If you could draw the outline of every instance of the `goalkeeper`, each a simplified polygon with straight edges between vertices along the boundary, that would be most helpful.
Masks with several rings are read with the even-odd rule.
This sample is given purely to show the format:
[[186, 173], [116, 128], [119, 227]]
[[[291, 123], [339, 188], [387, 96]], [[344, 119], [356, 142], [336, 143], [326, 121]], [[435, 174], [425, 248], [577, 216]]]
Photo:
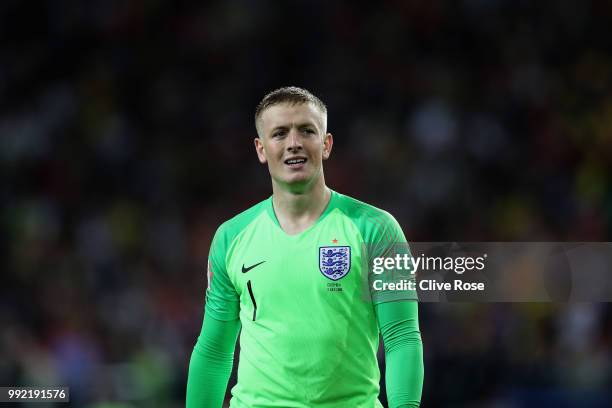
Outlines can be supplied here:
[[254, 141], [259, 161], [268, 166], [272, 182], [272, 196], [221, 225], [214, 236], [209, 255], [208, 285], [202, 330], [192, 353], [189, 367], [186, 404], [188, 408], [221, 408], [232, 367], [235, 345], [241, 328], [237, 384], [232, 389], [231, 407], [329, 407], [366, 408], [383, 407], [378, 400], [380, 375], [376, 357], [379, 335], [383, 338], [386, 362], [386, 391], [390, 407], [417, 407], [420, 403], [423, 379], [423, 360], [416, 293], [408, 291], [380, 292], [373, 289], [368, 276], [372, 258], [408, 251], [406, 240], [396, 220], [386, 212], [331, 190], [325, 184], [322, 162], [330, 157], [333, 143], [332, 135], [327, 132], [327, 109], [319, 99], [304, 89], [286, 86], [265, 96], [256, 109], [255, 122], [258, 136]]

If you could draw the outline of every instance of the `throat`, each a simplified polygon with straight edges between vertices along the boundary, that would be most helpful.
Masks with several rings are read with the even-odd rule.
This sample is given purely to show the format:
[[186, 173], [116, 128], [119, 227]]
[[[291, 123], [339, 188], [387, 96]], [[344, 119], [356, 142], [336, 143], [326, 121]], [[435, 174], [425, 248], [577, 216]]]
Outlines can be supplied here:
[[289, 235], [296, 235], [306, 230], [316, 223], [324, 212], [328, 204], [331, 197], [331, 191], [325, 187], [322, 195], [318, 197], [310, 195], [297, 195], [290, 197], [273, 194], [273, 208], [279, 224], [285, 233]]

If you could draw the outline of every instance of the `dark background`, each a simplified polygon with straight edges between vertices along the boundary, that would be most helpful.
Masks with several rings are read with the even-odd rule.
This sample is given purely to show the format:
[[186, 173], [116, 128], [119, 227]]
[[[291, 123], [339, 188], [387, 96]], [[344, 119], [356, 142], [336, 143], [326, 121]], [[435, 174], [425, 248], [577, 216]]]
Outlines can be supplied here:
[[[3, 0], [0, 4], [0, 251], [2, 266], [0, 297], [0, 385], [71, 385], [72, 407], [178, 407], [183, 405], [188, 360], [201, 325], [207, 251], [218, 224], [271, 194], [268, 170], [258, 163], [253, 146], [253, 110], [264, 94], [285, 84], [305, 87], [320, 97], [329, 107], [329, 129], [335, 136], [334, 151], [325, 168], [330, 187], [392, 212], [411, 241], [611, 241], [612, 229], [612, 39], [610, 2], [480, 0], [355, 2], [343, 1], [174, 1], [64, 0], [33, 2]], [[604, 407], [612, 398], [612, 307], [603, 303], [424, 304], [420, 310], [426, 373], [422, 407]]]

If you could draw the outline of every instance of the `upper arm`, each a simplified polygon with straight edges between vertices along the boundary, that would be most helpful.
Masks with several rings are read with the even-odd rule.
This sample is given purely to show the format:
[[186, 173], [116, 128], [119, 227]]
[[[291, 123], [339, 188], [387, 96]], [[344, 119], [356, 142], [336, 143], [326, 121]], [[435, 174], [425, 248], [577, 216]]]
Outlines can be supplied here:
[[[381, 211], [379, 215], [371, 217], [368, 230], [364, 237], [368, 255], [368, 276], [371, 299], [375, 305], [382, 303], [403, 300], [417, 300], [416, 290], [375, 290], [373, 283], [374, 279], [387, 283], [404, 283], [408, 281], [415, 282], [415, 275], [410, 261], [403, 262], [404, 256], [411, 257], [409, 245], [399, 224], [391, 214]], [[376, 258], [395, 258], [399, 255], [402, 259], [400, 266], [385, 270], [380, 274], [373, 274], [373, 263]]]
[[229, 244], [229, 238], [222, 225], [217, 231], [210, 248], [208, 267], [208, 288], [206, 292], [206, 312], [218, 320], [225, 321], [230, 321], [238, 319], [239, 313], [239, 297], [229, 277], [226, 265], [226, 255]]

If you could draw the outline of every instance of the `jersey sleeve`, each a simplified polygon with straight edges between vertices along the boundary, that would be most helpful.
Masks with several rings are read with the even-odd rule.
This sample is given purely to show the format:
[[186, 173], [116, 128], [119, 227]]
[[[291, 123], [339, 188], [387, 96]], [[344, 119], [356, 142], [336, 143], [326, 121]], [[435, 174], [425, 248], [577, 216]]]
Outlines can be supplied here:
[[205, 315], [203, 322], [201, 333], [193, 350], [190, 361], [188, 375], [186, 395], [186, 408], [222, 407], [222, 405], [233, 364], [234, 350], [241, 323], [237, 320], [231, 321], [219, 321], [209, 315]]
[[[411, 255], [409, 245], [399, 224], [393, 216], [384, 210], [369, 214], [367, 229], [364, 235], [368, 266], [367, 270], [371, 299], [375, 305], [380, 303], [403, 300], [417, 300], [417, 296], [415, 283], [416, 279], [410, 259]], [[387, 286], [381, 289], [383, 283], [401, 285], [402, 289], [391, 289]], [[392, 259], [393, 267], [386, 267], [392, 262], [387, 259]], [[412, 282], [411, 287], [407, 282]], [[375, 285], [376, 280], [380, 281]]]
[[385, 377], [387, 397], [389, 403], [388, 408], [419, 407], [421, 398], [424, 376], [423, 348], [418, 319], [418, 302], [392, 302], [376, 305], [375, 310], [383, 341], [385, 353]]
[[239, 297], [229, 277], [226, 266], [226, 257], [227, 249], [230, 244], [230, 237], [224, 225], [222, 225], [217, 231], [213, 239], [209, 255], [208, 266], [208, 287], [206, 293], [206, 300], [205, 313], [209, 314], [216, 319], [222, 321], [231, 321], [239, 319]]

